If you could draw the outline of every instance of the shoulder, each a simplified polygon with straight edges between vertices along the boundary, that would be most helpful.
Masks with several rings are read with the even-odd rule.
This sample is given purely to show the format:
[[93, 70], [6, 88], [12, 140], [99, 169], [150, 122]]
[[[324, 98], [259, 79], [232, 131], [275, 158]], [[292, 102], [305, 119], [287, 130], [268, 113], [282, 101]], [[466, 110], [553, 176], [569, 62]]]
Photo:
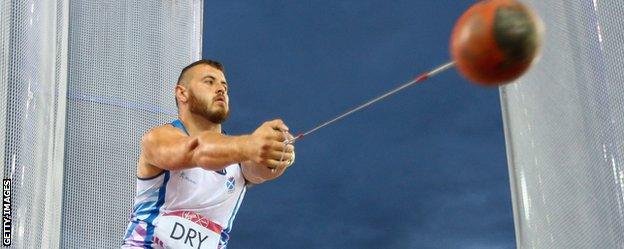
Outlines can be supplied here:
[[184, 134], [184, 132], [178, 128], [169, 123], [165, 124], [163, 124], [152, 128], [148, 131], [145, 133], [147, 134], [157, 133], [155, 134], [163, 133], [175, 133]]
[[164, 171], [162, 169], [150, 164], [146, 158], [146, 153], [151, 152], [153, 155], [161, 145], [165, 144], [174, 139], [185, 136], [183, 132], [170, 124], [164, 124], [152, 128], [148, 131], [143, 134], [141, 145], [141, 150], [137, 167], [137, 177], [141, 179], [144, 178], [150, 178], [158, 175]]
[[143, 134], [143, 143], [144, 143], [155, 140], [156, 139], [162, 139], [180, 137], [184, 137], [185, 133], [181, 130], [177, 128], [170, 124], [164, 124], [152, 128]]

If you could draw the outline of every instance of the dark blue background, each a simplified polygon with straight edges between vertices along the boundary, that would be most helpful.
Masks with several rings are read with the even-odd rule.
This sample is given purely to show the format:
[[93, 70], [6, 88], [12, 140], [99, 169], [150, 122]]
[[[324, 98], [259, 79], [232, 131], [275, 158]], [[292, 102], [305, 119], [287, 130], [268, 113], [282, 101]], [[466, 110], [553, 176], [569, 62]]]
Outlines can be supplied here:
[[[396, 95], [317, 132], [297, 143], [297, 162], [282, 178], [250, 189], [237, 216], [229, 248], [511, 248], [515, 247], [511, 202], [498, 91], [494, 88], [484, 88], [468, 83], [453, 69]], [[304, 131], [449, 60], [448, 42], [454, 22], [473, 1], [206, 1], [204, 17], [203, 57], [224, 62], [231, 91], [231, 117], [223, 126], [233, 134], [249, 133], [265, 120], [282, 118], [294, 133]]]

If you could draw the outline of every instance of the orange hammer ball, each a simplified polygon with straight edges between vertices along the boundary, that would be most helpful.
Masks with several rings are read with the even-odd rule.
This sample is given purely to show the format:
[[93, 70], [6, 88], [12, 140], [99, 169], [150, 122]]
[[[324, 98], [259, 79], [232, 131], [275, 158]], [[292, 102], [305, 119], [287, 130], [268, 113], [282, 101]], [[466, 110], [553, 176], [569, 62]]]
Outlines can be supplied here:
[[459, 18], [452, 32], [450, 48], [452, 56], [460, 73], [469, 80], [478, 84], [488, 86], [495, 86], [507, 83], [521, 76], [530, 66], [536, 58], [541, 46], [541, 38], [542, 28], [540, 19], [526, 6], [516, 0], [486, 0], [476, 3], [471, 7]]

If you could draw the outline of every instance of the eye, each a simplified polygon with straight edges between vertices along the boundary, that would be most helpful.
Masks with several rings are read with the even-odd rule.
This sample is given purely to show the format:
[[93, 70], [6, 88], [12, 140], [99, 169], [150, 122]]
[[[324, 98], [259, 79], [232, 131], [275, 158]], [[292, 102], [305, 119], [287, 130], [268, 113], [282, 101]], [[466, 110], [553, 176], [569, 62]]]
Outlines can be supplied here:
[[212, 80], [205, 80], [204, 82], [211, 85], [215, 82]]

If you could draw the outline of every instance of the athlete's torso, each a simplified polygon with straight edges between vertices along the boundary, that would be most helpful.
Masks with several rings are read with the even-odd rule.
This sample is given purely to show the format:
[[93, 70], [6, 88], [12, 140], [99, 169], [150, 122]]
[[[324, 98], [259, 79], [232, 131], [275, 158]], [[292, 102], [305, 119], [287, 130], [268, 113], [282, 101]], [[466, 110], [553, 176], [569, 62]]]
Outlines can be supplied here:
[[[137, 189], [135, 202], [129, 225], [124, 240], [124, 246], [140, 247], [151, 246], [158, 247], [159, 243], [153, 243], [165, 240], [177, 240], [182, 243], [192, 244], [195, 249], [207, 233], [200, 235], [199, 229], [190, 229], [181, 225], [184, 222], [176, 222], [172, 224], [166, 224], [168, 215], [184, 213], [185, 218], [190, 220], [189, 214], [193, 215], [194, 223], [215, 224], [219, 229], [211, 229], [220, 237], [219, 248], [223, 248], [227, 245], [234, 218], [246, 191], [244, 178], [239, 164], [233, 164], [218, 172], [199, 168], [194, 168], [176, 171], [163, 171], [160, 175], [147, 179], [137, 179]], [[159, 224], [163, 227], [166, 225], [173, 226], [170, 230], [166, 232], [167, 238], [160, 238], [158, 234]], [[181, 122], [176, 120], [171, 124], [186, 132]]]

